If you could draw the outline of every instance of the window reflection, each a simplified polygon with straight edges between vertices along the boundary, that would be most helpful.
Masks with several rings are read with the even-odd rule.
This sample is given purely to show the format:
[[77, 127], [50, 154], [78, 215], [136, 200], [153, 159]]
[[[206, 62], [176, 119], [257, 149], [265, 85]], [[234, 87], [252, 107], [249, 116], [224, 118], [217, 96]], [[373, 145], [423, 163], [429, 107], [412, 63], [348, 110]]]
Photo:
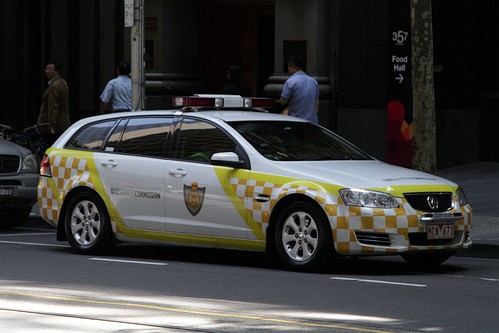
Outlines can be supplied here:
[[177, 134], [178, 139], [176, 153], [176, 158], [186, 160], [204, 162], [208, 163], [214, 153], [223, 152], [235, 152], [236, 148], [236, 145], [232, 139], [224, 132], [210, 123], [187, 118], [183, 120], [181, 128]]
[[111, 121], [96, 123], [84, 128], [75, 135], [69, 142], [66, 147], [69, 148], [75, 148], [93, 150], [100, 150], [102, 146], [103, 142], [107, 136], [110, 130], [115, 126], [116, 120]]
[[165, 145], [168, 133], [169, 133], [173, 118], [161, 117], [156, 117], [154, 118], [133, 118], [129, 120], [122, 135], [122, 137], [114, 151], [124, 153], [139, 155], [158, 157], [164, 156]]

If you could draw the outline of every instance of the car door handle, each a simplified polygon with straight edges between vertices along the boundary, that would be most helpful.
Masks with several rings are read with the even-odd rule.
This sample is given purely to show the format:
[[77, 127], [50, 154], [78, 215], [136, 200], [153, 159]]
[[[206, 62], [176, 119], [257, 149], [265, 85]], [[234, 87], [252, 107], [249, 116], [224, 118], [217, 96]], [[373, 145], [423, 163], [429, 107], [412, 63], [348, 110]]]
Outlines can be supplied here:
[[258, 202], [266, 202], [270, 201], [270, 196], [263, 194], [256, 194], [254, 197], [254, 199]]
[[103, 161], [100, 163], [101, 165], [106, 167], [109, 168], [113, 168], [118, 165], [117, 164], [114, 160], [106, 160], [108, 161]]
[[181, 169], [169, 169], [169, 174], [179, 177], [184, 176], [188, 173], [187, 172]]

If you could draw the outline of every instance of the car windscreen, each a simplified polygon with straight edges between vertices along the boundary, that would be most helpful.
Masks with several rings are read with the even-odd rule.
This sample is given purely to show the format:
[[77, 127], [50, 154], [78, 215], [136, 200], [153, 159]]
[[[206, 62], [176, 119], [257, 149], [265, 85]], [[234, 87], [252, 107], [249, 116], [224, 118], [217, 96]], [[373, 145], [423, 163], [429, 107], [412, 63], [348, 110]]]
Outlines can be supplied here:
[[333, 160], [367, 160], [372, 158], [348, 142], [332, 132], [320, 126], [310, 123], [302, 122], [280, 121], [254, 121], [248, 122], [242, 121], [229, 123], [239, 133], [261, 154], [267, 159], [281, 161], [310, 161]]

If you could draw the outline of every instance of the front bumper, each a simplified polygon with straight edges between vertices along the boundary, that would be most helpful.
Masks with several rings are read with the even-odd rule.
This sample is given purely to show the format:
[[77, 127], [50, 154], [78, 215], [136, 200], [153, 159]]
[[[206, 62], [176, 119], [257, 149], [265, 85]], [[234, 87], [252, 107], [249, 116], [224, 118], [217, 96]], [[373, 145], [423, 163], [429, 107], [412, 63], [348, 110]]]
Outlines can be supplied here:
[[[441, 215], [436, 214], [432, 216], [407, 209], [401, 210], [376, 210], [357, 207], [348, 207], [339, 215], [330, 217], [336, 252], [341, 255], [375, 255], [398, 254], [417, 252], [450, 251], [471, 247], [472, 243], [470, 236], [472, 217], [471, 207], [467, 206]], [[428, 239], [427, 226], [431, 224], [441, 224], [452, 225], [454, 233], [452, 238], [444, 239]]]

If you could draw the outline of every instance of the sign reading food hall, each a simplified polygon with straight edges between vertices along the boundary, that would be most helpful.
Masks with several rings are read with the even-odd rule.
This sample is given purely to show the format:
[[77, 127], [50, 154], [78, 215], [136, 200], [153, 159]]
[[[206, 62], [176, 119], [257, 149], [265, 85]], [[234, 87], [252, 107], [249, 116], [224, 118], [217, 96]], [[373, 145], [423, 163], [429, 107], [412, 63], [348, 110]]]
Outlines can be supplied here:
[[390, 0], [389, 45], [390, 45], [388, 73], [389, 77], [388, 82], [387, 125], [387, 150], [386, 161], [389, 163], [407, 167], [411, 167], [412, 161], [412, 139], [413, 135], [412, 112], [412, 86], [411, 63], [411, 47], [410, 4], [409, 0]]

